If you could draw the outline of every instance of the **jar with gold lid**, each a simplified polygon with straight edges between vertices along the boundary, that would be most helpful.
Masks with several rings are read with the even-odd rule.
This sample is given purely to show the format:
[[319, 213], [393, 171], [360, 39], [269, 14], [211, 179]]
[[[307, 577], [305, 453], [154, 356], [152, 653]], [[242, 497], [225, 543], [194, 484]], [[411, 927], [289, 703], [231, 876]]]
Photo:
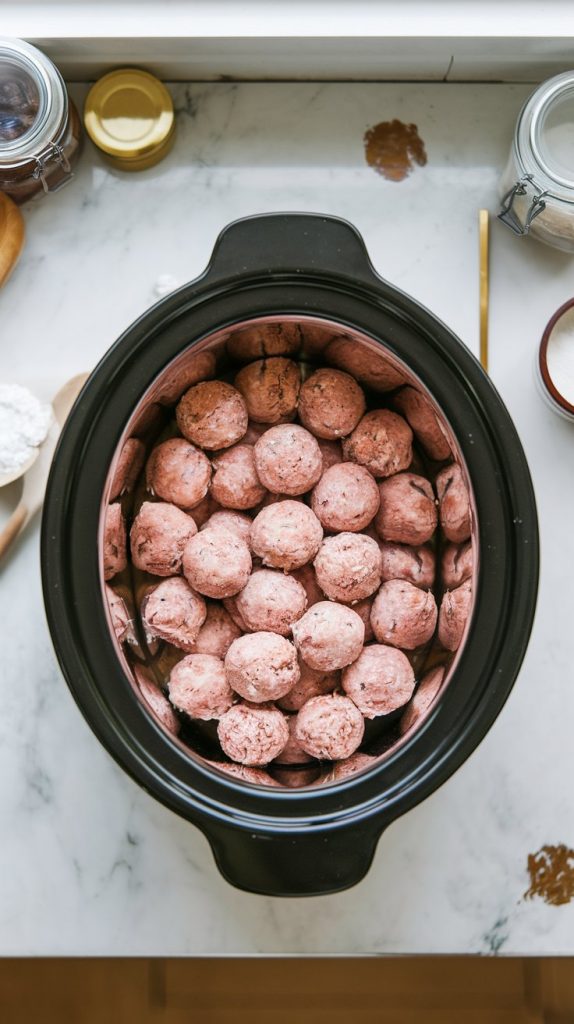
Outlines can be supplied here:
[[168, 154], [173, 144], [175, 135], [175, 116], [172, 98], [164, 84], [152, 74], [142, 69], [129, 67], [116, 69], [103, 76], [91, 88], [86, 99], [84, 111], [84, 123], [88, 136], [110, 164], [120, 171], [140, 171], [154, 166]]
[[19, 204], [39, 194], [57, 191], [73, 177], [73, 169], [80, 153], [82, 134], [80, 118], [57, 68], [44, 54], [35, 47], [20, 40], [0, 38], [0, 189]]

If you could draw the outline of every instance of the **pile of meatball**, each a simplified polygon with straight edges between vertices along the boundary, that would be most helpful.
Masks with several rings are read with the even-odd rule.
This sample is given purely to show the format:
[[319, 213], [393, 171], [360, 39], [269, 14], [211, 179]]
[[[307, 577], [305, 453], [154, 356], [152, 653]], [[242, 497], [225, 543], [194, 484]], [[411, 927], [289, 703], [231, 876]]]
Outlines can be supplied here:
[[[169, 644], [169, 671], [161, 682], [140, 664], [133, 670], [142, 696], [166, 729], [176, 734], [186, 719], [215, 722], [222, 759], [208, 763], [248, 783], [296, 786], [339, 779], [376, 762], [363, 750], [366, 722], [399, 713], [400, 734], [414, 726], [438, 694], [445, 675], [446, 657], [417, 680], [417, 655], [431, 644], [446, 655], [460, 647], [471, 605], [473, 560], [470, 500], [463, 475], [430, 402], [390, 362], [363, 350], [348, 338], [333, 336], [323, 352], [324, 365], [302, 369], [294, 359], [301, 345], [301, 326], [286, 323], [246, 328], [227, 339], [227, 356], [241, 367], [231, 380], [215, 379], [216, 359], [209, 351], [191, 354], [180, 372], [162, 382], [161, 402], [174, 404], [175, 421], [150, 451], [137, 436], [126, 440], [117, 463], [106, 516], [103, 557], [105, 579], [110, 582], [130, 564], [145, 575], [135, 612], [117, 587], [106, 584], [111, 620], [119, 643]], [[145, 466], [145, 496], [133, 505], [129, 532], [123, 496], [133, 490]]]

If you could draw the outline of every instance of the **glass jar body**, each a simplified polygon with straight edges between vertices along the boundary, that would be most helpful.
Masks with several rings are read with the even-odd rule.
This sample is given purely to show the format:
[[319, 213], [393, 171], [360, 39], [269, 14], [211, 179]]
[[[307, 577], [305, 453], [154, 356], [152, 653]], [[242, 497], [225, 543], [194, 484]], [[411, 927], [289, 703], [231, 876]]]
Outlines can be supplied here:
[[[502, 203], [502, 212], [499, 216], [503, 220], [510, 211], [516, 219], [516, 226], [509, 224], [516, 234], [529, 235], [548, 245], [565, 252], [574, 253], [574, 196], [571, 204], [544, 193], [544, 189], [537, 183], [535, 177], [527, 178], [529, 172], [520, 165], [513, 145], [500, 182], [499, 190]], [[505, 210], [511, 198], [511, 210]], [[543, 203], [542, 210], [537, 208]]]
[[18, 40], [0, 40], [0, 190], [8, 195], [16, 203], [20, 204], [40, 194], [56, 191], [73, 176], [73, 169], [81, 152], [82, 128], [79, 115], [67, 92], [63, 79], [57, 69], [47, 57], [35, 48]]
[[68, 115], [62, 132], [58, 139], [36, 157], [20, 164], [0, 166], [0, 190], [10, 196], [15, 203], [22, 204], [38, 195], [56, 191], [69, 181], [73, 175], [73, 171], [81, 152], [83, 139], [80, 118], [73, 101], [68, 100]]
[[574, 253], [574, 72], [566, 72], [542, 84], [527, 100], [518, 118], [507, 164], [500, 181], [501, 210], [498, 217], [518, 235], [529, 235], [555, 248], [570, 253]]

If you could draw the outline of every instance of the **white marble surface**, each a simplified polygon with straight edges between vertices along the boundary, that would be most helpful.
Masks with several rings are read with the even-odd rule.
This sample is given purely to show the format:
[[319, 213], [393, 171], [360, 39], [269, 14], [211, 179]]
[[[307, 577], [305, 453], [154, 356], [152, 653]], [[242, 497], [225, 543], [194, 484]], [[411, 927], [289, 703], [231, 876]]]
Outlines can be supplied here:
[[[526, 855], [548, 842], [574, 845], [572, 635], [574, 605], [571, 584], [574, 541], [564, 528], [574, 504], [574, 428], [548, 411], [536, 394], [532, 370], [535, 349], [546, 320], [574, 291], [573, 262], [567, 257], [513, 236], [496, 221], [492, 226], [491, 373], [519, 428], [531, 466], [539, 501], [543, 554], [539, 609], [527, 659], [508, 705], [479, 749], [445, 786], [387, 830], [368, 878], [349, 893], [312, 900], [274, 900], [236, 892], [220, 878], [203, 835], [155, 802], [117, 768], [85, 725], [58, 671], [44, 619], [38, 565], [38, 529], [32, 530], [1, 572], [0, 611], [3, 645], [0, 726], [0, 954], [469, 953], [574, 954], [574, 904], [558, 908], [521, 898], [527, 886]], [[433, 309], [477, 351], [477, 209], [496, 208], [495, 187], [526, 87], [492, 85], [214, 85], [176, 86], [180, 133], [172, 156], [152, 171], [130, 176], [110, 172], [88, 145], [77, 178], [66, 190], [25, 210], [29, 239], [20, 265], [0, 296], [0, 378], [19, 380], [48, 397], [66, 377], [92, 366], [124, 327], [154, 300], [162, 274], [182, 283], [203, 269], [218, 231], [233, 218], [262, 211], [299, 209], [344, 215], [362, 231], [377, 270]], [[362, 138], [366, 126], [393, 117], [416, 122], [428, 149], [428, 164], [400, 185], [386, 182], [364, 164]]]

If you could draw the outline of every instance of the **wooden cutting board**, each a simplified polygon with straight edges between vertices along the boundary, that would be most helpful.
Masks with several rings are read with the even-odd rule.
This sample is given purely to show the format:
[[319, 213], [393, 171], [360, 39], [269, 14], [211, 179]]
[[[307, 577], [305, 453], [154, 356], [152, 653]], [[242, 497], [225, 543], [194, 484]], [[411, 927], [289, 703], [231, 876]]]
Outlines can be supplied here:
[[4, 284], [17, 262], [24, 242], [24, 222], [20, 210], [9, 197], [0, 192], [0, 287]]

